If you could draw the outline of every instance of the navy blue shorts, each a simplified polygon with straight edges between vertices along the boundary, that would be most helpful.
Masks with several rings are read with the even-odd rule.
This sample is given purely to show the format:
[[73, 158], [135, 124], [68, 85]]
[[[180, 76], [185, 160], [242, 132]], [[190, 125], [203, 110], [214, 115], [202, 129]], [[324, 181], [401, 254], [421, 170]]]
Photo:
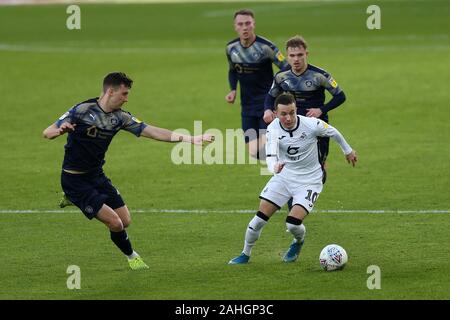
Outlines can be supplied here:
[[79, 174], [73, 174], [62, 171], [61, 178], [61, 185], [64, 192], [68, 199], [81, 210], [88, 219], [94, 218], [104, 203], [113, 209], [119, 208], [125, 205], [124, 201], [116, 188], [112, 184], [103, 172]]
[[242, 128], [244, 132], [245, 139], [245, 143], [247, 143], [252, 140], [259, 138], [261, 132], [262, 133], [266, 134], [265, 133], [267, 126], [262, 117], [250, 116], [242, 116]]

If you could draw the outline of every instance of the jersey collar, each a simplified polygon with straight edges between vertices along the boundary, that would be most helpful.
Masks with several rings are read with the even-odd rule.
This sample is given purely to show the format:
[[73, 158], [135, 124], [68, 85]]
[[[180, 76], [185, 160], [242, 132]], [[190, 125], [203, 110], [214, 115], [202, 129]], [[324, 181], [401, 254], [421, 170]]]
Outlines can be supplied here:
[[294, 132], [299, 128], [300, 122], [300, 118], [297, 114], [297, 122], [295, 128], [290, 130], [285, 128], [282, 125], [280, 121], [279, 124], [282, 130], [283, 130], [289, 133], [291, 137], [293, 136], [293, 132]]

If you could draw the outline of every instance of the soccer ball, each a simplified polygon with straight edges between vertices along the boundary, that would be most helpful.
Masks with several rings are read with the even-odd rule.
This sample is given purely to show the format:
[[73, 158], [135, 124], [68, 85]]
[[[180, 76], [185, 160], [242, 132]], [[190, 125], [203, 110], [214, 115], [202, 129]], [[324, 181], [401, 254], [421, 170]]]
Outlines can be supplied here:
[[322, 250], [320, 254], [319, 260], [320, 262], [320, 266], [326, 271], [340, 270], [344, 268], [348, 260], [348, 256], [344, 248], [336, 244], [332, 244], [325, 246]]

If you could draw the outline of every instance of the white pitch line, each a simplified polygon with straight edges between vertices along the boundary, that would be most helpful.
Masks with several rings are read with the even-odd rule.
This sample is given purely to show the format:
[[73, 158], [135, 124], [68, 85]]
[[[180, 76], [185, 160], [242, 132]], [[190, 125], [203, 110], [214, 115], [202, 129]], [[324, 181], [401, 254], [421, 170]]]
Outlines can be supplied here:
[[[194, 209], [130, 209], [131, 212], [142, 213], [191, 213], [204, 214], [213, 213], [234, 214], [253, 213], [257, 210], [245, 209], [238, 210]], [[421, 210], [358, 210], [332, 209], [323, 209], [321, 210], [313, 210], [313, 212], [320, 213], [356, 213], [379, 214], [398, 214], [409, 213], [413, 214], [416, 213], [420, 214], [439, 213], [450, 213], [450, 210], [429, 210], [425, 209]], [[61, 209], [55, 210], [44, 209], [40, 210], [35, 209], [25, 210], [12, 210], [4, 209], [0, 210], [0, 214], [6, 214], [10, 213], [19, 214], [25, 214], [29, 213], [33, 214], [42, 213], [77, 213], [81, 211], [75, 210], [69, 209], [65, 210]]]

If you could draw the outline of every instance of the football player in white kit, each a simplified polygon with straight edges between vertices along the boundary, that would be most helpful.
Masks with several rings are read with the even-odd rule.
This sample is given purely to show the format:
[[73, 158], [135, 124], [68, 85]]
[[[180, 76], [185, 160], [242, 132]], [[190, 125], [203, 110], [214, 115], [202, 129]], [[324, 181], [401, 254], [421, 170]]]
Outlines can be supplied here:
[[322, 170], [318, 158], [317, 137], [331, 137], [339, 144], [348, 162], [354, 166], [357, 161], [357, 155], [338, 130], [320, 119], [301, 116], [296, 114], [295, 97], [289, 93], [283, 93], [277, 97], [275, 102], [277, 118], [268, 126], [266, 136], [267, 169], [274, 174], [264, 188], [260, 195], [261, 200], [259, 210], [255, 216], [250, 222], [246, 231], [243, 253], [229, 261], [229, 264], [244, 264], [249, 262], [252, 248], [259, 237], [262, 229], [272, 215], [285, 204], [292, 196], [293, 200], [293, 206], [286, 219], [286, 226], [295, 238], [283, 258], [283, 262], [293, 262], [297, 260], [305, 238], [305, 227], [302, 222], [313, 208], [316, 201], [322, 190]]

